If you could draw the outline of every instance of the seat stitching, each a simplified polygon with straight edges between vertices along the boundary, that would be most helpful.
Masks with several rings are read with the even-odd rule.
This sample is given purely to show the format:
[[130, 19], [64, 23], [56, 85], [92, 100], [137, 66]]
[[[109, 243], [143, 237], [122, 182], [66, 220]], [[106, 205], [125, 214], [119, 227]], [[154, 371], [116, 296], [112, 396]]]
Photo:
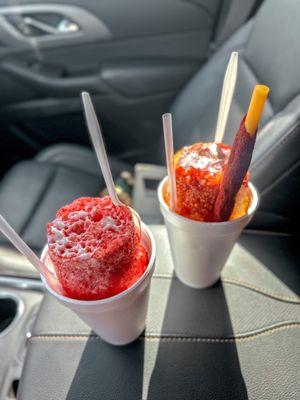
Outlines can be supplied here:
[[[239, 341], [252, 340], [259, 336], [269, 334], [278, 331], [294, 327], [300, 327], [300, 321], [289, 321], [286, 322], [275, 324], [268, 327], [262, 328], [249, 333], [242, 333], [235, 336], [233, 335], [229, 337], [208, 337], [192, 336], [172, 334], [163, 334], [163, 336], [158, 333], [153, 333], [148, 332], [145, 336], [141, 336], [141, 338], [145, 337], [147, 339], [162, 339], [166, 338], [168, 340], [177, 339], [177, 338], [191, 340], [191, 341], [200, 339], [200, 341], [217, 342], [228, 341], [235, 342]], [[97, 337], [97, 335], [94, 336]]]
[[21, 229], [20, 230], [20, 236], [22, 236], [25, 232], [29, 223], [36, 212], [38, 208], [38, 205], [41, 204], [42, 200], [44, 197], [49, 187], [53, 181], [56, 175], [56, 170], [53, 170], [52, 172], [46, 181], [43, 189], [39, 195], [34, 203], [32, 208]]
[[[288, 322], [290, 323], [275, 326], [271, 327], [259, 332], [249, 334], [239, 337], [222, 338], [214, 337], [216, 338], [202, 337], [174, 336], [161, 336], [158, 334], [141, 336], [138, 340], [143, 340], [154, 341], [156, 340], [163, 341], [196, 342], [206, 343], [211, 344], [220, 344], [235, 343], [249, 341], [254, 340], [259, 337], [268, 335], [277, 332], [294, 329], [300, 328], [300, 322]], [[78, 341], [89, 339], [95, 341], [104, 341], [98, 335], [94, 334], [66, 334], [62, 335], [50, 334], [43, 335], [42, 333], [38, 335], [34, 335], [29, 338], [28, 337], [28, 341], [40, 341], [55, 340]]]
[[[270, 290], [263, 288], [247, 282], [241, 280], [228, 277], [228, 278], [224, 277], [223, 279], [222, 277], [222, 282], [239, 286], [252, 290], [259, 293], [259, 294], [267, 296], [280, 301], [298, 304], [300, 304], [300, 297], [294, 297], [279, 295]], [[154, 273], [153, 278], [171, 279], [175, 279], [177, 278], [173, 275], [165, 273]]]
[[275, 187], [290, 174], [294, 170], [299, 166], [300, 162], [300, 160], [298, 160], [281, 175], [279, 177], [272, 181], [273, 182], [260, 192], [261, 197], [262, 196], [266, 194]]
[[300, 297], [285, 296], [279, 295], [270, 290], [262, 288], [253, 284], [237, 279], [229, 278], [224, 277], [223, 279], [222, 277], [222, 281], [226, 283], [244, 287], [257, 292], [263, 295], [274, 298], [274, 299], [279, 300], [286, 302], [292, 302], [290, 303], [300, 304]]
[[291, 329], [300, 328], [300, 322], [293, 322], [283, 325], [277, 326], [263, 330], [263, 331], [247, 335], [241, 337], [221, 338], [197, 337], [173, 336], [150, 336], [140, 337], [141, 340], [145, 339], [148, 340], [172, 341], [193, 342], [199, 342], [211, 344], [217, 344], [236, 343], [254, 340], [259, 337], [266, 336], [275, 332], [287, 330]]

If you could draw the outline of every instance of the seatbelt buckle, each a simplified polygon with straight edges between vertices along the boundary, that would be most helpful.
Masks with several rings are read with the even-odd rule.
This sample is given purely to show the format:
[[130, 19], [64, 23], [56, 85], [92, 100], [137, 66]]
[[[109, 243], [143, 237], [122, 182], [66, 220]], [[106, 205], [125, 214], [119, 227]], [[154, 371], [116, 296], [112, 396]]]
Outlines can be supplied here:
[[157, 188], [160, 181], [166, 176], [167, 172], [166, 167], [150, 164], [140, 164], [135, 164], [135, 182], [133, 192], [133, 207], [140, 215], [145, 222], [158, 223], [162, 223], [162, 217], [159, 208], [159, 204], [157, 194]]

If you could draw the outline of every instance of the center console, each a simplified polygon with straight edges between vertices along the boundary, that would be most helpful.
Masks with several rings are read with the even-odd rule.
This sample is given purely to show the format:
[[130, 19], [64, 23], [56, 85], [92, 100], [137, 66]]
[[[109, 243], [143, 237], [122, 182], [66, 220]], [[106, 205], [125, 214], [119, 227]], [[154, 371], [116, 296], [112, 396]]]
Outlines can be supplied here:
[[185, 287], [174, 275], [169, 246], [164, 225], [151, 226], [157, 245], [157, 262], [152, 282], [146, 329], [143, 335], [132, 344], [121, 347], [110, 346], [95, 334], [74, 314], [46, 294], [31, 335], [27, 340], [28, 349], [18, 394], [19, 400], [68, 399], [77, 400], [110, 399], [127, 400], [144, 399], [215, 399], [254, 399], [275, 400], [300, 398], [299, 368], [300, 352], [300, 285], [298, 260], [300, 251], [297, 238], [287, 235], [246, 231], [236, 245], [222, 273], [222, 280], [209, 289], [198, 290]]

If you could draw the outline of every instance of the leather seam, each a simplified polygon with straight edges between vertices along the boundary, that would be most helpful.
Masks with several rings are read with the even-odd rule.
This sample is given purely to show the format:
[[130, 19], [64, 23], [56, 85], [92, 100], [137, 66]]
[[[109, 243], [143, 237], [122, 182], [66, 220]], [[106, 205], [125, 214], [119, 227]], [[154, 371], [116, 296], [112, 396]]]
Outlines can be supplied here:
[[291, 302], [296, 304], [300, 304], [300, 298], [296, 297], [282, 296], [274, 293], [274, 292], [267, 290], [269, 289], [264, 289], [250, 283], [245, 282], [238, 279], [226, 278], [225, 276], [222, 280], [222, 281], [227, 283], [247, 288], [248, 289], [255, 291], [263, 295], [265, 295], [274, 299], [279, 300], [285, 302]]
[[[255, 340], [257, 337], [266, 336], [275, 332], [277, 332], [300, 328], [300, 322], [294, 322], [284, 325], [276, 326], [271, 328], [267, 328], [263, 331], [246, 335], [240, 337], [220, 338], [199, 337], [177, 336], [171, 336], [169, 335], [161, 336], [157, 334], [141, 336], [138, 340], [146, 340], [150, 341], [152, 340], [167, 341], [190, 342], [196, 342], [212, 344], [222, 344], [243, 342], [248, 341]], [[98, 341], [96, 340], [104, 341], [98, 335], [94, 334], [71, 334], [59, 335], [51, 334], [46, 335], [40, 334], [42, 335], [34, 335], [29, 338], [28, 337], [28, 341], [51, 340], [60, 340], [77, 341], [84, 340], [88, 339]]]
[[281, 175], [278, 177], [269, 185], [264, 189], [261, 192], [261, 197], [263, 196], [273, 189], [279, 184], [280, 184], [282, 180], [283, 180], [299, 166], [300, 162], [300, 160], [298, 160], [291, 166]]
[[[281, 296], [267, 289], [264, 289], [260, 287], [244, 281], [242, 281], [238, 279], [228, 278], [224, 277], [223, 279], [222, 277], [222, 282], [239, 286], [243, 287], [247, 289], [252, 290], [262, 295], [267, 296], [279, 301], [292, 303], [296, 304], [300, 304], [300, 298], [298, 297]], [[154, 273], [153, 278], [164, 279], [174, 279], [175, 277], [176, 276], [170, 274], [158, 273], [160, 274], [155, 274]]]
[[188, 3], [194, 6], [199, 10], [200, 10], [206, 14], [206, 15], [210, 17], [211, 21], [212, 19], [213, 21], [216, 16], [217, 12], [215, 10], [215, 14], [212, 12], [206, 7], [201, 3], [196, 2], [198, 1], [192, 0], [186, 0]]
[[[271, 155], [272, 155], [288, 140], [293, 136], [298, 129], [300, 124], [300, 121], [298, 120], [288, 133], [278, 142], [274, 143], [274, 145], [270, 148], [269, 152], [265, 153], [264, 156], [259, 159], [255, 162], [253, 164], [251, 169], [254, 171], [258, 169], [261, 165], [265, 163], [265, 161], [269, 159]], [[268, 185], [267, 187], [262, 190], [265, 191], [268, 189]]]

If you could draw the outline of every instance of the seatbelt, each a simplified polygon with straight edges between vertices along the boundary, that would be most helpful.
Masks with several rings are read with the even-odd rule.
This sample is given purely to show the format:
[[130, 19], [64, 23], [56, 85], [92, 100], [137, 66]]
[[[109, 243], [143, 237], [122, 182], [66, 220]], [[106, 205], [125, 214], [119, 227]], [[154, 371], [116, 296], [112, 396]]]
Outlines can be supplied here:
[[224, 0], [223, 4], [215, 31], [214, 37], [210, 46], [212, 51], [217, 48], [230, 36], [250, 18], [261, 4], [264, 0], [243, 0], [245, 1], [237, 0]]

